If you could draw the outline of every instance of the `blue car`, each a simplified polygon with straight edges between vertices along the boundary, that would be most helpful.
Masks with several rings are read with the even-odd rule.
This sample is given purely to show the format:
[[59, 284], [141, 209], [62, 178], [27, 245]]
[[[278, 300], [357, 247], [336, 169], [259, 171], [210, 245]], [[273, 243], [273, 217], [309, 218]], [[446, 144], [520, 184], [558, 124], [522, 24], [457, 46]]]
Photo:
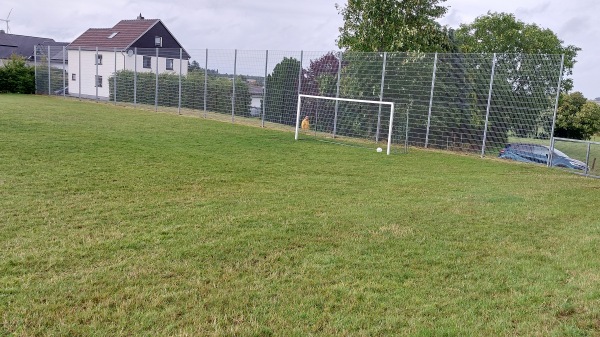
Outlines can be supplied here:
[[[500, 150], [499, 157], [523, 162], [543, 164], [547, 166], [550, 149], [548, 146], [533, 144], [516, 143], [514, 144], [507, 144], [506, 147]], [[578, 160], [569, 157], [565, 154], [555, 148], [553, 151], [551, 166], [580, 170], [586, 170], [588, 169], [586, 164]]]

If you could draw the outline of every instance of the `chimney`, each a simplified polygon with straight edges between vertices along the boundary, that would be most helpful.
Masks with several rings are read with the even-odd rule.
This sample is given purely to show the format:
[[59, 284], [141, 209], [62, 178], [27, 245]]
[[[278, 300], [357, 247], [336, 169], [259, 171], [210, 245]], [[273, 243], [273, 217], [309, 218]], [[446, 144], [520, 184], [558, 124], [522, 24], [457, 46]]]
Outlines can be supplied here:
[[144, 18], [141, 14], [141, 12], [137, 18], [137, 20], [144, 20]]

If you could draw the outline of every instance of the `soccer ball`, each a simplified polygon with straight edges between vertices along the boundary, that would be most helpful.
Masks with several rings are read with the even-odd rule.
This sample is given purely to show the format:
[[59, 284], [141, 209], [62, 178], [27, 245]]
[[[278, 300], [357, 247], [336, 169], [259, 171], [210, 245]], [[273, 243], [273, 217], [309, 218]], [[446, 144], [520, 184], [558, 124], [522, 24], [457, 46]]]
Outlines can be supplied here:
[[383, 151], [381, 147], [379, 147], [375, 150], [380, 153], [381, 152]]

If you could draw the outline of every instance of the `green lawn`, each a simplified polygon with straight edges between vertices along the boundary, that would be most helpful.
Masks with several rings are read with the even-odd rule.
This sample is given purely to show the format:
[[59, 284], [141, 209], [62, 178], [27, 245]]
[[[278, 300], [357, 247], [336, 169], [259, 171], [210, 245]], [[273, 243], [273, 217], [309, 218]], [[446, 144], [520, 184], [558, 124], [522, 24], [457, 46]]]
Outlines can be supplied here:
[[362, 336], [585, 336], [600, 335], [600, 181], [539, 166], [454, 154], [411, 149], [410, 153], [386, 156], [375, 151], [308, 140], [294, 141], [292, 133], [167, 114], [40, 96], [0, 95], [0, 335], [31, 336], [307, 336], [355, 335]]

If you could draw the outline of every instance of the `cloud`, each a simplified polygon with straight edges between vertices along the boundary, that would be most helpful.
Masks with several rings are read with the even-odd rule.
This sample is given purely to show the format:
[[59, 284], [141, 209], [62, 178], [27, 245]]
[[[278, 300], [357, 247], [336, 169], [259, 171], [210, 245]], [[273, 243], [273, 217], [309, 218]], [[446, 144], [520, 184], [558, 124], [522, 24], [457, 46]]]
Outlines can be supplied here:
[[539, 4], [529, 8], [519, 7], [515, 10], [514, 14], [519, 18], [527, 19], [538, 16], [542, 15], [545, 13], [547, 13], [551, 5], [551, 1], [546, 1]]

